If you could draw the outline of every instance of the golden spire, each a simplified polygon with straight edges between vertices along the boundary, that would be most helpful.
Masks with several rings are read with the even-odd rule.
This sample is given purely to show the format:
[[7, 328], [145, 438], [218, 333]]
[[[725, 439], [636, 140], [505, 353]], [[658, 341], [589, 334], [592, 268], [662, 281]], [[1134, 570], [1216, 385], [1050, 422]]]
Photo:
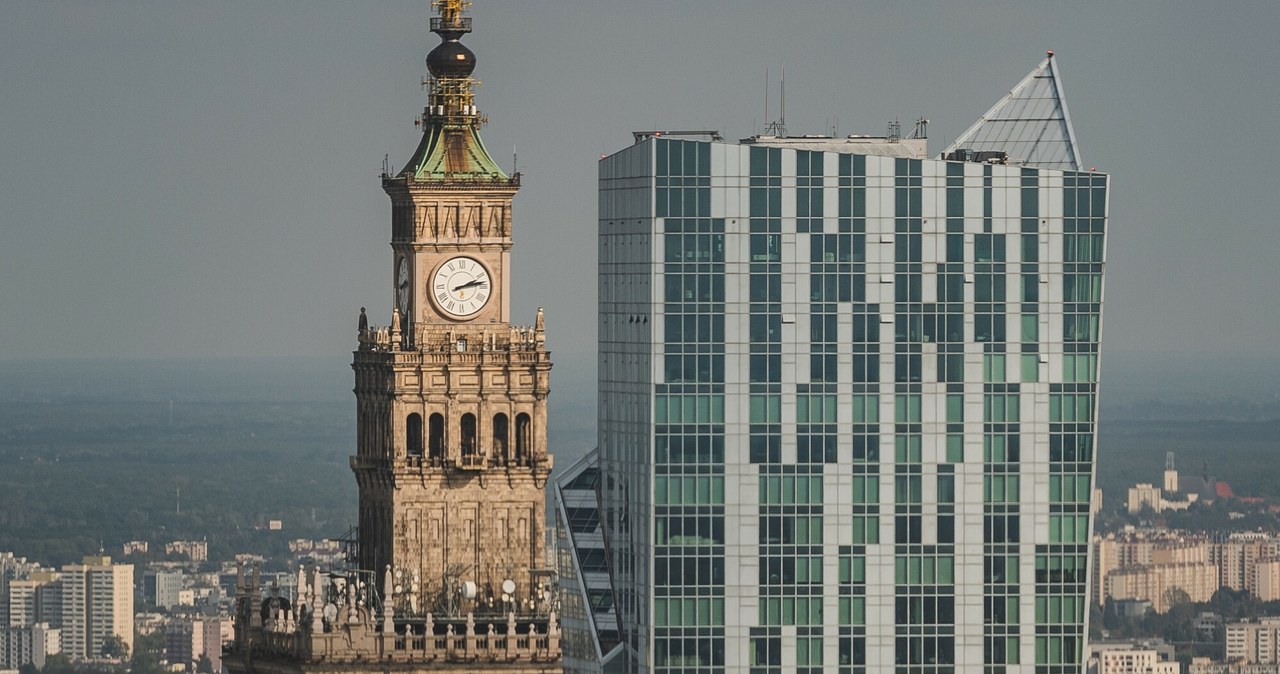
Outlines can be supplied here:
[[440, 13], [440, 19], [443, 24], [448, 25], [456, 25], [462, 17], [461, 16], [462, 12], [472, 4], [470, 0], [434, 0], [431, 4], [432, 8]]

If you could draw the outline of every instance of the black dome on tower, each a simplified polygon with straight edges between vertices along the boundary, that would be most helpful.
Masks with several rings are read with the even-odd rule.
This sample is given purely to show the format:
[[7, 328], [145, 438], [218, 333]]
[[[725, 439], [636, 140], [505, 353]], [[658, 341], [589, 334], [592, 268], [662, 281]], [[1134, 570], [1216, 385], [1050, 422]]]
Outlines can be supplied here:
[[442, 36], [445, 40], [429, 53], [426, 61], [430, 72], [435, 78], [464, 78], [470, 76], [475, 67], [475, 55], [455, 37]]

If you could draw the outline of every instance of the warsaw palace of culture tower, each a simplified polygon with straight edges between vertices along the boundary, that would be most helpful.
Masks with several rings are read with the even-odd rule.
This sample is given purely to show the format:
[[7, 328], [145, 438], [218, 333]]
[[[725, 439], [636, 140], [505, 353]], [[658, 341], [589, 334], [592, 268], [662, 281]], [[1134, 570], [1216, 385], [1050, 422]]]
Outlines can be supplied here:
[[350, 463], [360, 491], [356, 572], [301, 568], [293, 601], [259, 584], [257, 571], [242, 570], [237, 595], [236, 643], [225, 660], [232, 674], [301, 672], [416, 671], [559, 672], [560, 640], [553, 581], [544, 552], [544, 489], [553, 464], [547, 450], [547, 399], [551, 366], [540, 308], [531, 327], [511, 324], [512, 200], [519, 188], [519, 175], [504, 174], [485, 149], [478, 132], [485, 119], [475, 106], [475, 55], [459, 40], [472, 29], [472, 19], [462, 15], [468, 0], [436, 0], [430, 29], [442, 39], [426, 58], [431, 77], [421, 142], [407, 165], [397, 175], [383, 174], [382, 185], [391, 200], [390, 326], [371, 327], [362, 308], [354, 363], [358, 445]]

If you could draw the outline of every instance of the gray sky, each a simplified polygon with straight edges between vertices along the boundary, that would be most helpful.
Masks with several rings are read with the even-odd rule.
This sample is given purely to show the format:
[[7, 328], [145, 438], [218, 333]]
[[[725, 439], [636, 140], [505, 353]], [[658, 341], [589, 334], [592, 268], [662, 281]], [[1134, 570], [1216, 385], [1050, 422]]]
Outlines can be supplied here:
[[[1280, 322], [1278, 128], [1280, 3], [957, 3], [580, 1], [476, 0], [474, 33], [464, 40], [478, 54], [479, 106], [493, 120], [482, 135], [504, 167], [516, 146], [525, 184], [516, 202], [513, 319], [531, 323], [535, 306], [544, 305], [557, 366], [578, 374], [594, 368], [596, 159], [629, 144], [635, 128], [712, 128], [738, 139], [762, 125], [765, 68], [787, 68], [787, 122], [792, 133], [822, 133], [837, 119], [839, 133], [882, 133], [889, 119], [931, 118], [931, 151], [938, 152], [1054, 48], [1085, 163], [1114, 174], [1106, 303], [1106, 352], [1273, 353]], [[388, 203], [377, 178], [384, 152], [399, 168], [417, 143], [424, 56], [439, 40], [428, 32], [429, 2], [168, 2], [3, 2], [0, 50], [0, 358], [343, 355], [354, 347], [357, 310], [367, 304], [376, 323], [386, 323], [391, 304]]]

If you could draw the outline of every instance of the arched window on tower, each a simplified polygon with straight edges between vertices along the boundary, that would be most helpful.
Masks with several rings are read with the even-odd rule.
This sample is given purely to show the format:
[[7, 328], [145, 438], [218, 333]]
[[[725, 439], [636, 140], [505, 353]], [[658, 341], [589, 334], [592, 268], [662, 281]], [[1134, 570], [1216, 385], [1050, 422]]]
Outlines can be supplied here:
[[474, 464], [477, 459], [477, 424], [475, 415], [471, 413], [466, 413], [461, 417], [460, 431], [461, 441], [460, 445], [463, 465], [469, 465]]
[[499, 465], [505, 465], [510, 462], [511, 458], [509, 452], [509, 425], [508, 416], [504, 413], [499, 413], [494, 416], [493, 423], [493, 441], [494, 455], [491, 459]]
[[521, 413], [516, 416], [516, 447], [515, 456], [516, 463], [523, 465], [530, 463], [532, 448], [532, 434], [531, 419], [528, 413]]
[[416, 413], [412, 413], [407, 417], [406, 424], [406, 444], [407, 454], [410, 460], [414, 462], [420, 462], [423, 454], [423, 437], [422, 418], [420, 414]]
[[443, 415], [434, 412], [429, 418], [429, 433], [428, 444], [429, 458], [432, 464], [437, 465], [443, 461], [445, 453], [445, 423]]

